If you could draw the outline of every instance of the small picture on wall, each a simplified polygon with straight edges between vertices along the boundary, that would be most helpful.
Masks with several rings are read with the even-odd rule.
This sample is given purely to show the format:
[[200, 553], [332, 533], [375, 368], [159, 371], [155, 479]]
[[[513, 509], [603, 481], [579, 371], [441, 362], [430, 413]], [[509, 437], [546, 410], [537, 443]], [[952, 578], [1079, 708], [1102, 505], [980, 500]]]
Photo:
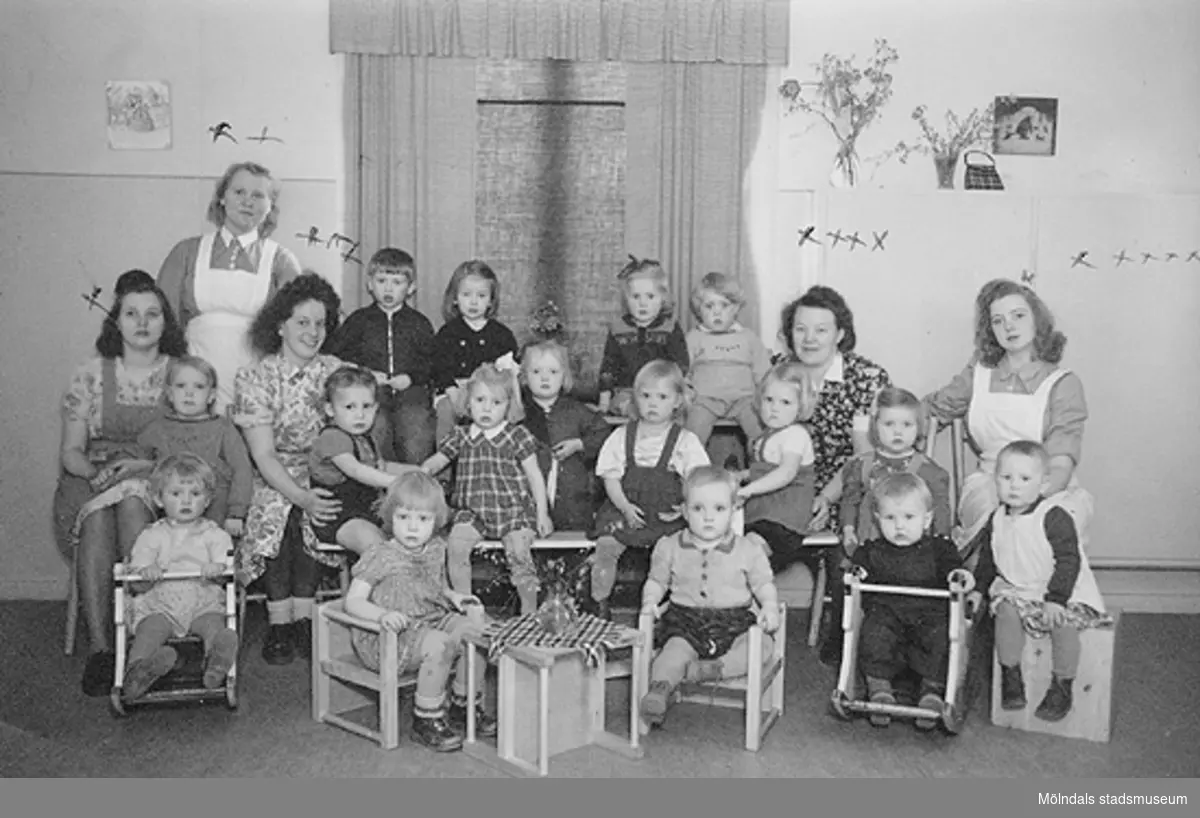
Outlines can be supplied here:
[[108, 121], [107, 125], [109, 148], [117, 150], [161, 150], [171, 148], [171, 111], [169, 85], [165, 82], [155, 81], [107, 81], [106, 86]]
[[1055, 156], [1058, 113], [1058, 100], [1053, 98], [1009, 96], [995, 98], [995, 108], [994, 153], [1001, 154]]

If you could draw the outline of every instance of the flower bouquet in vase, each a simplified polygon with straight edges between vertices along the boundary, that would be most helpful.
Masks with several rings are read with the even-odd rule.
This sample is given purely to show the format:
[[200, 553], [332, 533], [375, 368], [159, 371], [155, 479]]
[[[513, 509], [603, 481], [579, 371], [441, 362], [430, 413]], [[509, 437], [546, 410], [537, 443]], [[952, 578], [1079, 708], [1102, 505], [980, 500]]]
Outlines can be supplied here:
[[542, 572], [542, 584], [546, 591], [546, 596], [536, 612], [536, 617], [540, 626], [549, 633], [556, 635], [564, 633], [576, 624], [580, 616], [578, 597], [585, 582], [586, 577], [590, 575], [588, 559], [580, 560], [575, 566], [569, 566], [566, 557], [559, 557], [548, 561]]
[[982, 109], [974, 109], [965, 117], [959, 117], [954, 111], [947, 109], [944, 119], [944, 127], [941, 131], [928, 120], [928, 107], [922, 104], [913, 110], [911, 117], [918, 124], [921, 134], [920, 138], [912, 143], [901, 141], [886, 155], [896, 155], [902, 163], [906, 163], [910, 154], [917, 153], [929, 155], [933, 158], [939, 189], [953, 189], [957, 166], [960, 157], [965, 150], [990, 138], [994, 128], [995, 102]]

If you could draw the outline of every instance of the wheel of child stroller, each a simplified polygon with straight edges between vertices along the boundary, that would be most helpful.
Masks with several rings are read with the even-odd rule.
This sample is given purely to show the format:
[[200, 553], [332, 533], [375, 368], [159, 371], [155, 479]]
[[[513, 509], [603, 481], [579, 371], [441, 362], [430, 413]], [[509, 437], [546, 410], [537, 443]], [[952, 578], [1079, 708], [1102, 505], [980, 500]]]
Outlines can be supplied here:
[[948, 733], [955, 735], [960, 733], [965, 722], [965, 711], [956, 704], [953, 705], [948, 703], [943, 706], [942, 720], [943, 725]]
[[122, 688], [118, 686], [113, 686], [110, 692], [109, 703], [109, 708], [111, 715], [115, 718], [125, 718], [128, 714], [122, 700]]
[[849, 720], [851, 715], [846, 706], [849, 700], [845, 693], [839, 689], [835, 689], [831, 695], [830, 704], [830, 713], [841, 720]]

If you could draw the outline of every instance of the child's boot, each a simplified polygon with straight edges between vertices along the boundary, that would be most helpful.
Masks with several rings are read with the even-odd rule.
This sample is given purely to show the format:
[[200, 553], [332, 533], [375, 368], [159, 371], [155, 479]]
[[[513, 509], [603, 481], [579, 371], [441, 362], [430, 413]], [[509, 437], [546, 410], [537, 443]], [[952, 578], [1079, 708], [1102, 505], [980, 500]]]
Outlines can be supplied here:
[[463, 735], [450, 722], [444, 709], [435, 714], [414, 713], [413, 722], [413, 735], [420, 743], [437, 752], [453, 752], [461, 749], [463, 742]]
[[269, 625], [262, 649], [262, 658], [268, 665], [282, 665], [290, 663], [294, 658], [293, 635], [292, 623]]
[[[919, 708], [936, 712], [941, 715], [945, 706], [942, 687], [935, 683], [925, 681], [922, 685], [922, 692], [918, 704]], [[936, 718], [917, 718], [914, 723], [916, 729], [924, 731], [932, 730], [940, 720]]]
[[127, 668], [122, 687], [122, 699], [127, 702], [141, 698], [157, 680], [173, 669], [177, 658], [177, 652], [168, 645], [159, 648], [149, 657], [131, 662]]
[[1021, 669], [1019, 665], [1010, 667], [1001, 665], [1001, 705], [1003, 710], [1021, 710], [1025, 708], [1027, 703]]
[[[474, 705], [475, 719], [475, 731], [477, 737], [492, 737], [497, 736], [498, 728], [497, 720], [485, 712], [482, 706], [482, 695], [477, 695]], [[452, 694], [447, 716], [450, 724], [465, 735], [467, 723], [467, 705], [465, 697], [461, 699], [456, 695]]]
[[1065, 678], [1054, 675], [1043, 699], [1034, 713], [1039, 719], [1050, 722], [1056, 722], [1062, 720], [1072, 708], [1073, 702], [1073, 694], [1072, 690], [1073, 678]]
[[215, 635], [206, 663], [203, 678], [203, 686], [208, 689], [216, 689], [222, 685], [235, 661], [238, 648], [238, 638], [236, 633], [228, 628]]
[[649, 726], [661, 725], [665, 718], [673, 688], [668, 681], [655, 681], [650, 684], [649, 692], [641, 699], [640, 710], [642, 720]]
[[296, 620], [291, 624], [293, 645], [296, 655], [303, 659], [310, 659], [312, 655], [312, 618], [305, 617]]
[[[867, 677], [869, 700], [872, 704], [895, 705], [896, 701], [892, 688], [890, 680], [874, 677]], [[869, 722], [873, 727], [884, 728], [890, 726], [891, 716], [885, 712], [869, 712]]]

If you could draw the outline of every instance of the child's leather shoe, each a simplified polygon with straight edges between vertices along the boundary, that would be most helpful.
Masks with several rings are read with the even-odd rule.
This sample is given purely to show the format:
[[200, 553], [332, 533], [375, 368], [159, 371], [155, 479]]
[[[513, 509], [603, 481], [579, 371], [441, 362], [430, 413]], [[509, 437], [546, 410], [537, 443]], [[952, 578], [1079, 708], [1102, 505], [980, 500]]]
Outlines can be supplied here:
[[290, 663], [294, 658], [294, 649], [292, 639], [292, 623], [269, 625], [262, 649], [262, 657], [267, 664], [274, 665], [282, 665]]
[[1019, 665], [1010, 667], [1001, 665], [1001, 705], [1003, 710], [1021, 710], [1025, 708], [1027, 703], [1021, 669]]
[[[493, 737], [497, 735], [498, 729], [497, 720], [485, 712], [480, 701], [477, 700], [474, 706], [475, 718], [475, 732], [478, 737]], [[467, 723], [467, 706], [465, 701], [460, 703], [452, 699], [449, 705], [447, 717], [451, 725], [465, 735]]]
[[[939, 692], [935, 690], [928, 690], [919, 698], [918, 707], [924, 710], [930, 710], [940, 714], [944, 711], [945, 703]], [[934, 729], [941, 719], [929, 718], [918, 718], [913, 722], [916, 729], [926, 731]]]
[[1056, 722], [1062, 720], [1072, 708], [1073, 702], [1073, 694], [1072, 689], [1073, 679], [1060, 677], [1055, 675], [1035, 713], [1038, 719], [1050, 722]]
[[173, 669], [177, 658], [177, 652], [168, 645], [159, 648], [148, 658], [131, 662], [127, 668], [122, 687], [122, 699], [128, 703], [144, 696], [155, 682]]
[[656, 681], [651, 683], [649, 691], [642, 699], [640, 705], [640, 711], [643, 721], [650, 726], [662, 725], [669, 705], [669, 700], [673, 689], [670, 683], [665, 681]]
[[449, 721], [445, 713], [437, 716], [422, 716], [414, 715], [413, 724], [413, 735], [423, 745], [437, 752], [453, 752], [461, 749], [463, 742], [463, 736]]
[[[870, 699], [871, 703], [877, 704], [896, 705], [896, 700], [894, 694], [886, 690], [880, 690], [871, 694]], [[889, 727], [891, 720], [890, 714], [882, 712], [871, 712], [869, 715], [869, 722], [873, 727], [884, 728]]]
[[311, 618], [306, 617], [293, 622], [291, 626], [293, 643], [296, 655], [303, 659], [310, 659], [312, 655], [312, 635], [313, 631]]

